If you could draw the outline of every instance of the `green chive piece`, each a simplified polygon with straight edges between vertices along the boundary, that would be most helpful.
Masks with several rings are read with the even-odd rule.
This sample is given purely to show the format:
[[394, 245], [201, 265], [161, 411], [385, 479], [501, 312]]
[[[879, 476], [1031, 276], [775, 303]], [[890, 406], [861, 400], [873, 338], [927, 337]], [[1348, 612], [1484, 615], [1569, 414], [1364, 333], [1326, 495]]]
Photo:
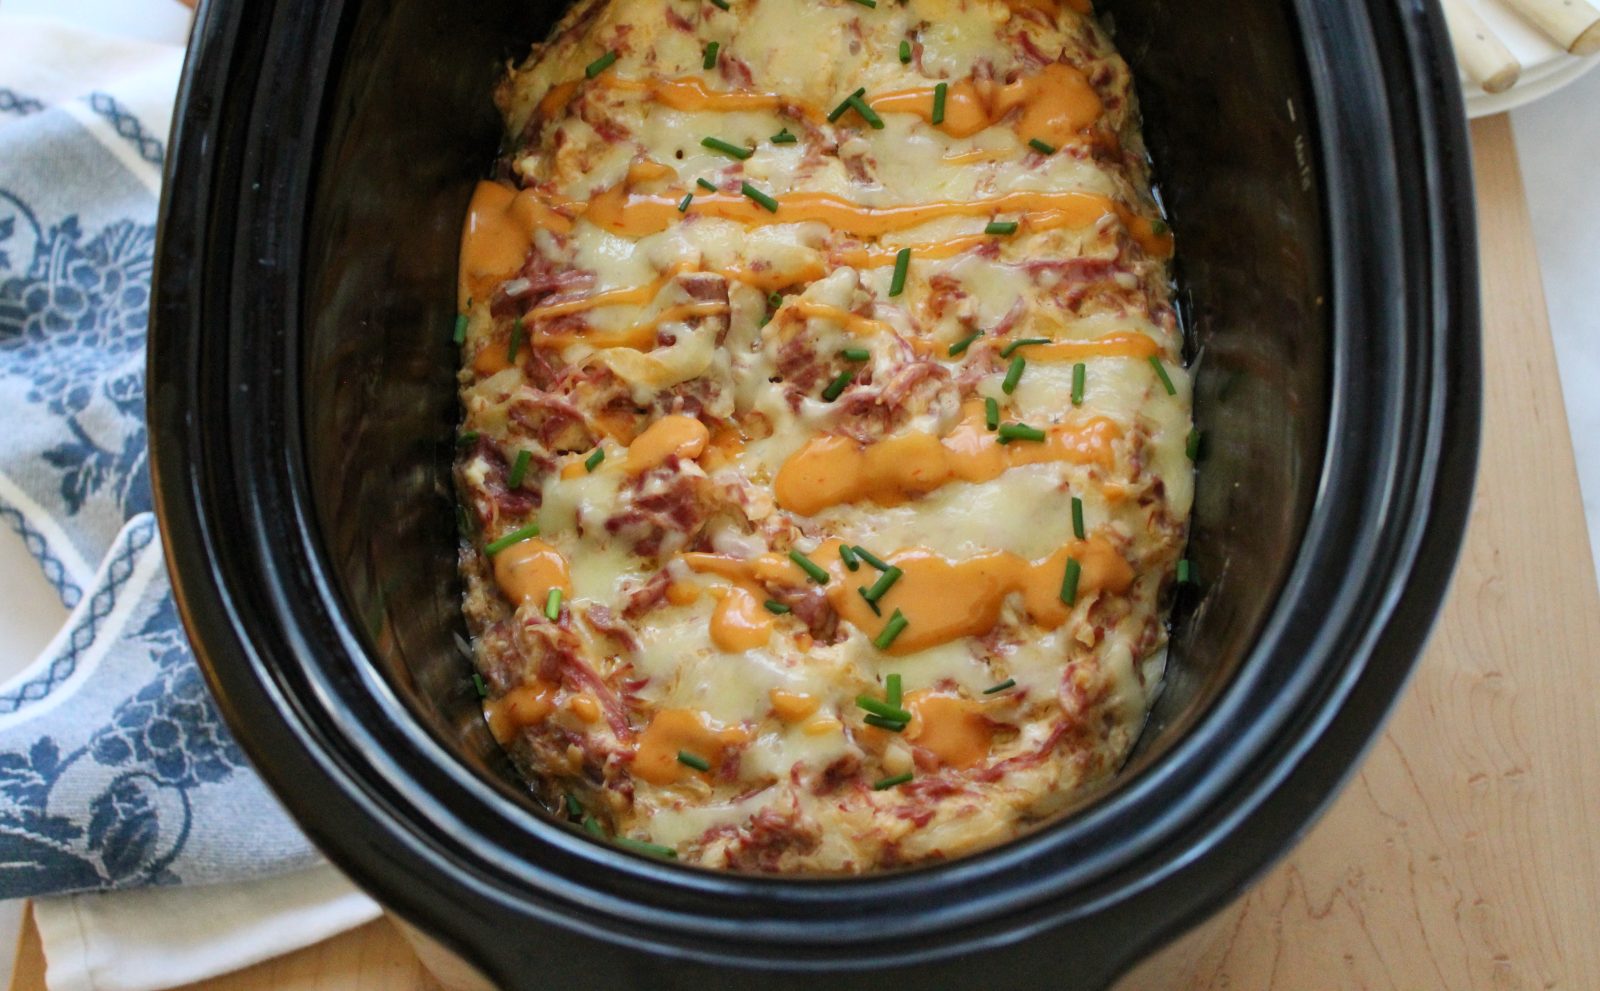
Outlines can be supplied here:
[[896, 567], [890, 567], [880, 575], [876, 582], [863, 594], [868, 602], [875, 603], [904, 575], [903, 570]]
[[592, 473], [605, 460], [605, 452], [603, 448], [597, 448], [585, 459], [584, 464], [586, 471]]
[[983, 232], [988, 235], [1009, 235], [1013, 234], [1017, 231], [1019, 224], [1015, 221], [992, 221], [987, 224]]
[[457, 445], [461, 447], [469, 447], [473, 445], [478, 441], [480, 434], [476, 431], [467, 431], [458, 435], [457, 440]]
[[523, 333], [523, 319], [519, 316], [514, 322], [512, 331], [508, 345], [508, 362], [515, 363], [519, 351], [522, 343]]
[[840, 545], [839, 552], [842, 561], [848, 570], [853, 572], [859, 569], [860, 565], [859, 559], [854, 551], [847, 545]]
[[899, 775], [884, 778], [873, 783], [872, 790], [879, 791], [887, 790], [912, 781], [914, 776], [910, 771]]
[[1002, 383], [1002, 391], [1009, 396], [1015, 391], [1025, 368], [1026, 362], [1022, 356], [1018, 355], [1013, 358]]
[[828, 584], [830, 577], [829, 573], [798, 550], [792, 548], [788, 554], [789, 558], [806, 573], [813, 582], [822, 585]]
[[1015, 687], [1016, 683], [1015, 679], [1008, 679], [1004, 681], [988, 688], [983, 691], [983, 694], [990, 695], [999, 693]]
[[907, 247], [902, 249], [897, 253], [894, 270], [888, 295], [894, 297], [900, 295], [903, 291], [908, 271], [911, 254], [911, 248]]
[[1083, 503], [1080, 497], [1074, 496], [1071, 501], [1071, 508], [1073, 531], [1076, 538], [1080, 540], [1086, 539], [1086, 533], [1084, 520]]
[[1057, 149], [1053, 146], [1037, 138], [1029, 140], [1028, 145], [1045, 156], [1053, 155]]
[[716, 41], [711, 41], [706, 45], [703, 60], [703, 69], [708, 70], [714, 69], [717, 65], [720, 43]]
[[851, 106], [869, 125], [873, 129], [882, 129], [886, 126], [880, 116], [867, 104], [861, 95], [852, 95], [847, 101]]
[[779, 204], [776, 199], [753, 186], [747, 181], [741, 183], [741, 193], [759, 204], [770, 212], [774, 213], [778, 212]]
[[590, 834], [598, 838], [603, 838], [604, 835], [603, 830], [598, 820], [593, 815], [585, 815], [583, 822], [583, 828]]
[[593, 79], [612, 65], [618, 58], [617, 52], [613, 50], [607, 52], [599, 58], [589, 64], [585, 70], [586, 78]]
[[1077, 558], [1069, 558], [1067, 562], [1060, 594], [1061, 601], [1069, 606], [1076, 606], [1078, 587], [1081, 571], [1081, 566]]
[[947, 353], [951, 357], [957, 357], [963, 353], [976, 341], [985, 334], [980, 330], [973, 333], [950, 346]]
[[872, 714], [891, 720], [899, 722], [909, 722], [913, 714], [897, 706], [861, 693], [856, 700], [858, 707]]
[[909, 64], [911, 60], [912, 54], [911, 43], [907, 40], [901, 40], [899, 44], [899, 61], [903, 64]]
[[1002, 424], [997, 430], [1001, 441], [1005, 442], [1021, 440], [1036, 442], [1044, 442], [1047, 438], [1045, 431], [1025, 424], [1016, 423]]
[[894, 720], [870, 714], [862, 718], [864, 723], [890, 732], [899, 733], [904, 731], [907, 725], [905, 721]]
[[906, 627], [908, 622], [900, 610], [896, 609], [882, 632], [873, 640], [874, 646], [880, 650], [887, 650]]
[[508, 488], [514, 489], [520, 487], [530, 463], [531, 459], [531, 452], [527, 450], [521, 450], [517, 455], [506, 480]]
[[1196, 585], [1198, 582], [1192, 562], [1188, 559], [1183, 559], [1178, 562], [1177, 571], [1177, 582], [1181, 585]]
[[730, 10], [730, 3], [726, 0], [709, 0], [713, 5], [724, 11]]
[[767, 298], [768, 305], [775, 309], [782, 306], [783, 298], [779, 292], [773, 290]]
[[827, 121], [831, 123], [837, 121], [845, 112], [851, 108], [851, 100], [863, 96], [865, 92], [865, 88], [863, 87], [858, 89], [847, 97], [827, 115]]
[[877, 5], [877, 0], [855, 0], [853, 1], [860, 4], [863, 6], [870, 8], [875, 9]]
[[935, 126], [944, 122], [946, 101], [948, 86], [946, 82], [940, 82], [934, 87], [932, 114], [929, 121]]
[[864, 586], [857, 586], [858, 593], [865, 600], [875, 616], [882, 616], [881, 609], [877, 602], [867, 597], [868, 589]]
[[453, 338], [453, 342], [458, 345], [464, 343], [468, 322], [468, 317], [464, 314], [459, 314], [455, 320]]
[[998, 429], [1000, 421], [1000, 413], [998, 401], [991, 397], [986, 397], [985, 402], [985, 420], [987, 429], [992, 432]]
[[682, 764], [698, 771], [705, 772], [710, 771], [710, 766], [709, 762], [695, 754], [680, 749], [677, 755], [677, 761]]
[[696, 182], [700, 187], [712, 192], [716, 192], [718, 188], [716, 185], [703, 178], [697, 178]]
[[1199, 457], [1202, 440], [1202, 435], [1200, 430], [1196, 427], [1192, 427], [1188, 435], [1186, 443], [1186, 454], [1190, 461], [1197, 461]]
[[692, 201], [694, 193], [687, 193], [678, 204], [677, 208], [680, 213], [686, 212]]
[[1086, 365], [1082, 362], [1074, 364], [1072, 382], [1071, 401], [1074, 406], [1082, 405], [1084, 399], [1086, 380]]
[[1151, 221], [1151, 225], [1152, 233], [1157, 236], [1164, 237], [1170, 234], [1170, 226], [1163, 220], [1159, 218]]
[[1163, 364], [1158, 356], [1152, 355], [1148, 359], [1168, 395], [1176, 395], [1176, 389]]
[[888, 674], [886, 681], [886, 691], [885, 696], [887, 704], [894, 707], [899, 707], [902, 701], [903, 691], [902, 676], [898, 673]]
[[1050, 339], [1040, 338], [1024, 338], [1012, 342], [1008, 344], [1000, 351], [1000, 358], [1008, 358], [1020, 348], [1027, 346], [1050, 343]]
[[751, 150], [731, 143], [715, 137], [708, 136], [702, 139], [700, 143], [703, 147], [720, 152], [739, 160], [749, 159], [754, 152]]
[[824, 400], [829, 402], [836, 401], [853, 379], [855, 373], [853, 369], [846, 369], [837, 376], [823, 391], [821, 395]]
[[584, 811], [581, 804], [573, 793], [568, 792], [565, 797], [567, 813], [573, 818], [577, 819], [583, 817]]
[[[676, 859], [678, 853], [672, 848], [657, 844], [637, 840], [623, 836], [617, 836], [612, 839], [620, 847], [638, 853], [670, 859]], [[726, 0], [711, 0], [719, 6], [726, 10]]]
[[863, 348], [845, 348], [840, 353], [845, 360], [857, 362], [864, 362], [870, 360], [871, 356], [871, 352], [867, 349]]
[[799, 140], [796, 134], [790, 133], [786, 127], [777, 134], [771, 137], [770, 141], [775, 144], [788, 144], [795, 143]]
[[544, 610], [545, 617], [553, 622], [559, 618], [563, 595], [563, 589], [556, 587], [549, 590]]
[[763, 604], [765, 609], [775, 615], [781, 615], [788, 614], [793, 610], [787, 605], [774, 599], [768, 599]]
[[860, 545], [852, 545], [852, 548], [856, 555], [879, 571], [888, 571], [892, 566]]
[[473, 684], [478, 697], [481, 699], [486, 698], [488, 694], [487, 686], [479, 673], [474, 672], [472, 676]]
[[486, 555], [492, 556], [513, 545], [538, 536], [540, 531], [537, 523], [526, 525], [502, 536], [484, 547]]

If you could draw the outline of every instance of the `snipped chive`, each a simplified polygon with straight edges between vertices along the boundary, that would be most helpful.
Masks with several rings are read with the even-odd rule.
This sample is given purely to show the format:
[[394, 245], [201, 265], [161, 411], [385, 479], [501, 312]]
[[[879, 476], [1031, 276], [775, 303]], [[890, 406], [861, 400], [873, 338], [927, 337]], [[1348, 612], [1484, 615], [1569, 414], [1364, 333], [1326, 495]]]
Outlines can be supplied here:
[[686, 194], [678, 203], [677, 208], [680, 213], [685, 213], [692, 202], [694, 194], [691, 192]]
[[1072, 378], [1071, 401], [1074, 406], [1078, 406], [1083, 403], [1086, 383], [1086, 364], [1081, 362], [1074, 365]]
[[537, 523], [525, 525], [498, 538], [484, 547], [486, 555], [492, 556], [513, 545], [538, 536], [540, 531]]
[[888, 295], [895, 298], [903, 292], [908, 272], [909, 263], [911, 256], [911, 248], [907, 247], [897, 252], [894, 270]]
[[465, 338], [468, 325], [468, 319], [466, 314], [459, 314], [455, 320], [453, 338], [453, 342], [458, 345], [464, 343]]
[[983, 694], [988, 695], [996, 694], [1007, 690], [1016, 686], [1016, 680], [1007, 678], [1009, 679], [983, 690]]
[[899, 775], [884, 778], [873, 783], [872, 788], [876, 791], [881, 791], [890, 789], [909, 782], [913, 780], [914, 776], [912, 772], [907, 772]]
[[716, 67], [720, 43], [716, 41], [711, 41], [706, 45], [703, 60], [703, 69], [710, 70]]
[[759, 204], [770, 212], [776, 213], [779, 207], [779, 203], [776, 199], [753, 186], [747, 181], [741, 183], [741, 193]]
[[476, 431], [466, 431], [458, 435], [456, 442], [459, 447], [469, 447], [473, 445], [478, 441], [480, 434]]
[[852, 545], [852, 548], [856, 555], [879, 571], [888, 571], [892, 566], [860, 545]]
[[715, 184], [702, 177], [696, 179], [697, 185], [706, 190], [712, 192], [716, 192], [718, 188]]
[[1069, 606], [1075, 606], [1077, 599], [1078, 587], [1081, 571], [1081, 566], [1077, 558], [1069, 558], [1067, 562], [1060, 594], [1061, 601]]
[[593, 79], [616, 62], [618, 55], [615, 50], [611, 50], [589, 64], [585, 70], [586, 78]]
[[1005, 394], [1010, 395], [1015, 391], [1025, 368], [1026, 362], [1022, 356], [1018, 355], [1013, 358], [1002, 383], [1001, 389]]
[[1158, 356], [1151, 355], [1148, 360], [1161, 382], [1168, 396], [1176, 395], [1176, 388], [1163, 364]]
[[867, 594], [868, 590], [866, 586], [858, 586], [857, 590], [869, 607], [875, 616], [882, 617], [881, 608], [876, 601], [867, 598]]
[[527, 450], [521, 450], [517, 455], [506, 479], [507, 487], [514, 489], [520, 487], [531, 461], [531, 452]]
[[584, 810], [581, 804], [574, 794], [568, 792], [565, 796], [565, 806], [568, 815], [575, 819], [581, 819], [584, 814]]
[[875, 715], [869, 714], [862, 719], [865, 724], [891, 732], [898, 733], [903, 732], [907, 725], [905, 721], [894, 720]]
[[1176, 578], [1179, 585], [1196, 585], [1198, 582], [1194, 567], [1192, 563], [1189, 559], [1183, 559], [1178, 562]]
[[948, 355], [951, 357], [958, 357], [963, 353], [975, 342], [985, 334], [982, 330], [973, 332], [973, 333], [953, 344], [948, 349]]
[[1078, 539], [1086, 539], [1086, 535], [1084, 519], [1083, 503], [1080, 497], [1073, 496], [1071, 500], [1071, 512], [1074, 536]]
[[804, 554], [798, 550], [792, 548], [788, 553], [789, 558], [806, 573], [811, 580], [818, 584], [827, 584], [830, 578], [829, 573], [823, 568], [812, 561]]
[[873, 641], [875, 647], [880, 650], [887, 650], [908, 625], [908, 621], [899, 609], [896, 609], [885, 627]]
[[783, 301], [782, 295], [778, 291], [774, 291], [768, 294], [767, 301], [769, 307], [775, 309], [781, 306]]
[[899, 44], [898, 55], [899, 53], [899, 61], [903, 64], [909, 64], [912, 57], [911, 43], [907, 40], [901, 40]]
[[842, 561], [848, 570], [853, 572], [859, 569], [860, 565], [859, 559], [853, 549], [847, 545], [840, 545], [839, 552]]
[[597, 819], [592, 815], [585, 815], [582, 823], [584, 830], [594, 837], [603, 838], [604, 836], [603, 828]]
[[[621, 836], [617, 836], [612, 839], [619, 847], [640, 853], [670, 859], [676, 859], [678, 853], [673, 848]], [[725, 0], [711, 0], [727, 10]]]
[[859, 708], [885, 719], [907, 723], [913, 718], [911, 713], [897, 705], [893, 705], [865, 694], [857, 695], [856, 701]]
[[1199, 458], [1202, 440], [1202, 435], [1200, 430], [1196, 427], [1192, 427], [1188, 435], [1186, 442], [1186, 453], [1189, 460], [1196, 462]]
[[984, 230], [984, 234], [1001, 236], [1014, 234], [1018, 230], [1019, 224], [1015, 221], [991, 221], [986, 226]]
[[787, 605], [774, 599], [768, 599], [763, 604], [766, 610], [775, 615], [782, 615], [791, 613], [791, 608]]
[[727, 11], [731, 9], [728, 0], [709, 0], [712, 4], [723, 11]]
[[861, 95], [852, 95], [847, 101], [868, 124], [873, 129], [882, 129], [886, 126], [880, 116], [867, 104]]
[[866, 89], [862, 86], [848, 96], [827, 115], [827, 121], [831, 123], [837, 121], [845, 112], [851, 108], [851, 101], [864, 95]]
[[1159, 237], [1164, 237], [1170, 234], [1170, 227], [1165, 221], [1158, 218], [1151, 221], [1151, 227], [1152, 233]]
[[472, 676], [473, 684], [478, 697], [482, 699], [487, 697], [488, 693], [487, 687], [483, 679], [479, 673], [474, 672]]
[[1001, 425], [998, 429], [999, 437], [1002, 443], [1018, 441], [1044, 442], [1047, 438], [1047, 434], [1042, 430], [1022, 423], [1010, 423]]
[[1046, 156], [1053, 155], [1057, 149], [1053, 146], [1037, 138], [1029, 140], [1028, 145], [1035, 150]]
[[677, 755], [677, 761], [682, 764], [698, 771], [705, 772], [710, 771], [710, 763], [699, 756], [688, 751], [680, 750]]
[[870, 603], [875, 603], [885, 595], [889, 590], [904, 574], [903, 570], [893, 566], [883, 571], [873, 585], [863, 593], [863, 597]]
[[523, 319], [519, 316], [514, 320], [512, 331], [508, 345], [508, 362], [514, 364], [521, 346], [523, 338]]
[[1000, 358], [1009, 358], [1019, 349], [1026, 346], [1044, 344], [1050, 343], [1050, 340], [1045, 338], [1024, 338], [1009, 343], [1000, 351]]
[[998, 401], [991, 397], [985, 397], [985, 420], [987, 429], [992, 432], [997, 430], [1000, 422], [1000, 413]]
[[751, 149], [736, 145], [713, 136], [703, 137], [700, 143], [704, 147], [727, 155], [741, 161], [750, 158], [753, 153]]
[[584, 464], [586, 471], [592, 473], [603, 461], [605, 457], [605, 452], [603, 448], [598, 448], [585, 459]]
[[930, 116], [930, 121], [934, 126], [944, 122], [948, 83], [940, 82], [934, 87], [932, 112]]
[[823, 391], [821, 397], [826, 401], [831, 402], [836, 401], [853, 379], [855, 372], [851, 369], [846, 369], [837, 376]]
[[775, 144], [789, 144], [798, 142], [798, 137], [786, 128], [777, 133], [768, 140]]
[[857, 3], [868, 8], [875, 9], [877, 5], [877, 0], [853, 0]]
[[550, 588], [544, 608], [544, 616], [554, 623], [559, 617], [564, 592], [560, 587]]
[[885, 700], [890, 706], [899, 707], [902, 701], [903, 691], [903, 685], [902, 676], [898, 673], [891, 673], [886, 678]]
[[871, 356], [871, 352], [867, 349], [863, 348], [845, 348], [839, 354], [846, 360], [856, 362], [864, 362], [870, 360]]

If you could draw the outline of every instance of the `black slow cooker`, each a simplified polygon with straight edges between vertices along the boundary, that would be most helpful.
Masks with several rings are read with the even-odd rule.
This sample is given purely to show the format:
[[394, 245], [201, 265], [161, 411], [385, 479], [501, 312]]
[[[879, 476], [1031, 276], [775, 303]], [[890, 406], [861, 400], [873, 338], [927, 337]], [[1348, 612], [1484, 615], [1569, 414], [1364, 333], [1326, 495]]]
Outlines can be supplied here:
[[1474, 233], [1467, 139], [1455, 68], [1436, 7], [1421, 0], [1104, 0], [1135, 77], [1162, 193], [1179, 237], [1178, 273], [1204, 435], [1191, 552], [1203, 587], [1179, 605], [1167, 683], [1134, 756], [1116, 781], [1060, 821], [1000, 848], [943, 865], [854, 880], [780, 879], [707, 873], [597, 844], [536, 808], [485, 730], [462, 650], [450, 476], [457, 354], [451, 341], [458, 232], [472, 186], [496, 153], [499, 123], [488, 97], [505, 64], [544, 34], [563, 6], [551, 0], [230, 0], [203, 5], [182, 89], [165, 190], [148, 372], [156, 497], [175, 588], [190, 634], [234, 732], [283, 802], [325, 854], [391, 908], [507, 988], [887, 987], [1097, 988], [1237, 893], [1308, 826], [1359, 757], [1404, 683], [1434, 616], [1458, 549], [1473, 479], [1480, 389]]

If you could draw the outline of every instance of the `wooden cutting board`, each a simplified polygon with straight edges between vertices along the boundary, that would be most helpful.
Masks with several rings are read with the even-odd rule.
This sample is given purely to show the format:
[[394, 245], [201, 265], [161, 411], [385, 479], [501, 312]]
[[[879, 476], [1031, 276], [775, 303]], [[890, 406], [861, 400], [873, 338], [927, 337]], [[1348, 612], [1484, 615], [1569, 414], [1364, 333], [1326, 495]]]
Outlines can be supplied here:
[[[1509, 120], [1502, 115], [1473, 125], [1483, 259], [1486, 377], [1483, 464], [1463, 557], [1440, 622], [1414, 680], [1358, 775], [1298, 848], [1237, 902], [1126, 977], [1117, 991], [1225, 991], [1600, 989], [1600, 607], [1530, 225]], [[437, 989], [393, 927], [383, 920], [303, 951], [197, 986], [192, 991], [416, 991]], [[43, 963], [31, 918], [24, 929], [12, 991], [43, 990]]]

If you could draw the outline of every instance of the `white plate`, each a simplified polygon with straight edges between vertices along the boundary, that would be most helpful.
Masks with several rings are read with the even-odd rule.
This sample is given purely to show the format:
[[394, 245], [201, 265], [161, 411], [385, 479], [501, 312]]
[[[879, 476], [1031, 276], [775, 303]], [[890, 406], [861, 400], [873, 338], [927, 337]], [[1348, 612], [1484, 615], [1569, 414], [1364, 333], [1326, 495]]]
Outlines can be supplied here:
[[1469, 116], [1475, 118], [1507, 111], [1549, 94], [1571, 82], [1600, 63], [1600, 55], [1578, 58], [1567, 53], [1535, 28], [1494, 0], [1467, 0], [1484, 18], [1524, 66], [1518, 83], [1504, 93], [1488, 94], [1462, 72], [1462, 79]]

